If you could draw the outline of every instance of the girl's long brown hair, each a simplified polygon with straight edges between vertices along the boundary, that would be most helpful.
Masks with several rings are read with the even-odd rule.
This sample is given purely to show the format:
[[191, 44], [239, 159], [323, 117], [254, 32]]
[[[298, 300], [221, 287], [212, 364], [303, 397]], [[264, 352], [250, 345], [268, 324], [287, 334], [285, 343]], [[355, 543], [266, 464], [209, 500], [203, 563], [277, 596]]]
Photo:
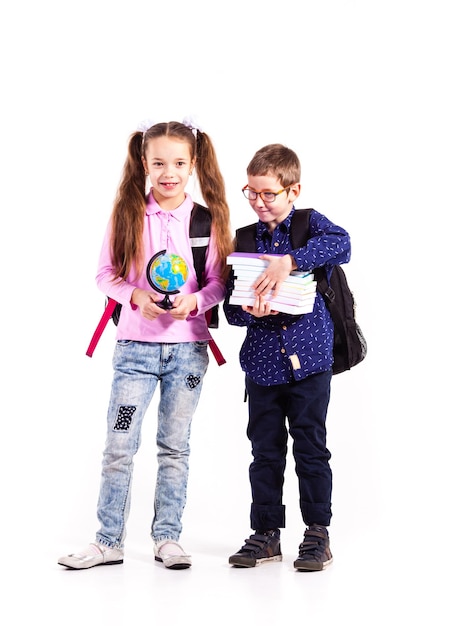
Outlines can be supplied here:
[[163, 136], [171, 137], [188, 142], [191, 158], [196, 157], [196, 171], [204, 202], [212, 216], [212, 228], [215, 232], [219, 258], [222, 260], [224, 272], [227, 273], [226, 257], [232, 250], [232, 242], [230, 226], [230, 213], [226, 198], [224, 179], [220, 171], [213, 145], [208, 135], [198, 130], [194, 133], [191, 128], [182, 123], [172, 122], [155, 124], [144, 133], [136, 132], [130, 136], [127, 157], [113, 207], [112, 220], [111, 254], [116, 279], [128, 277], [134, 264], [140, 270], [143, 265], [143, 228], [146, 205], [146, 176], [142, 161], [148, 141]]

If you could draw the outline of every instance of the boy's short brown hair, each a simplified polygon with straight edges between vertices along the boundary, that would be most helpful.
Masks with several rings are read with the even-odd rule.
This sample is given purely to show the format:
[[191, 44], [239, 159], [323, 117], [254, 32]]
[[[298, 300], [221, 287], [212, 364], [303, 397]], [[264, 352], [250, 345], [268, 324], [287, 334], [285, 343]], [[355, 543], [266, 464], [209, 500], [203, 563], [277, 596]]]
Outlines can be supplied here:
[[281, 144], [269, 144], [257, 151], [251, 160], [247, 168], [247, 175], [252, 176], [261, 176], [272, 175], [279, 179], [283, 187], [299, 182], [301, 175], [301, 167], [300, 162], [295, 152], [289, 148]]

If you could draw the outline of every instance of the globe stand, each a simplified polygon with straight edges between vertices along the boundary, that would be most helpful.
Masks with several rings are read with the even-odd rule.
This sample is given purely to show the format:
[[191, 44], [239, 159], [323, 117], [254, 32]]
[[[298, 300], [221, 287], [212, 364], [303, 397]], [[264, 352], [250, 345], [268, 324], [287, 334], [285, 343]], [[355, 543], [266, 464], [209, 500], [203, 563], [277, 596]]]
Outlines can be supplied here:
[[[169, 297], [169, 293], [166, 293], [164, 298], [160, 301], [154, 303], [162, 309], [169, 310], [175, 307], [174, 306]], [[161, 293], [165, 293], [156, 288], [155, 284], [151, 286]], [[171, 292], [172, 294], [175, 293], [179, 293], [178, 291], [176, 292]]]

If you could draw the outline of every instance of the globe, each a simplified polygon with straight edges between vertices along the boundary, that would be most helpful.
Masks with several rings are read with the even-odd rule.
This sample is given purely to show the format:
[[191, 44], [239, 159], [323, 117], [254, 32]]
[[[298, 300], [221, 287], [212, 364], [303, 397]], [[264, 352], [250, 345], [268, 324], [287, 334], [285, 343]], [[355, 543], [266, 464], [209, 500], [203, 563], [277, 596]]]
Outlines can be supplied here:
[[162, 250], [153, 256], [149, 262], [147, 270], [147, 277], [148, 281], [153, 288], [160, 293], [166, 294], [164, 299], [158, 304], [164, 308], [172, 308], [172, 304], [169, 298], [169, 294], [174, 294], [179, 293], [179, 289], [184, 285], [188, 277], [188, 268], [187, 264], [183, 258], [176, 254], [166, 252], [166, 250]]

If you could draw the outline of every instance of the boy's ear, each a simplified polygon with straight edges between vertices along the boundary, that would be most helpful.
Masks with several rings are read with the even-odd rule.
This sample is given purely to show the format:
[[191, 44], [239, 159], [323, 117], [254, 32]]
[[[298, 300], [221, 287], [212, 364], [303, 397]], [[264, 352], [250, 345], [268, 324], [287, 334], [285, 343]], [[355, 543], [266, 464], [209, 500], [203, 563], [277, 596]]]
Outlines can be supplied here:
[[290, 187], [289, 196], [292, 194], [291, 199], [295, 200], [300, 194], [301, 192], [301, 183], [296, 183]]

